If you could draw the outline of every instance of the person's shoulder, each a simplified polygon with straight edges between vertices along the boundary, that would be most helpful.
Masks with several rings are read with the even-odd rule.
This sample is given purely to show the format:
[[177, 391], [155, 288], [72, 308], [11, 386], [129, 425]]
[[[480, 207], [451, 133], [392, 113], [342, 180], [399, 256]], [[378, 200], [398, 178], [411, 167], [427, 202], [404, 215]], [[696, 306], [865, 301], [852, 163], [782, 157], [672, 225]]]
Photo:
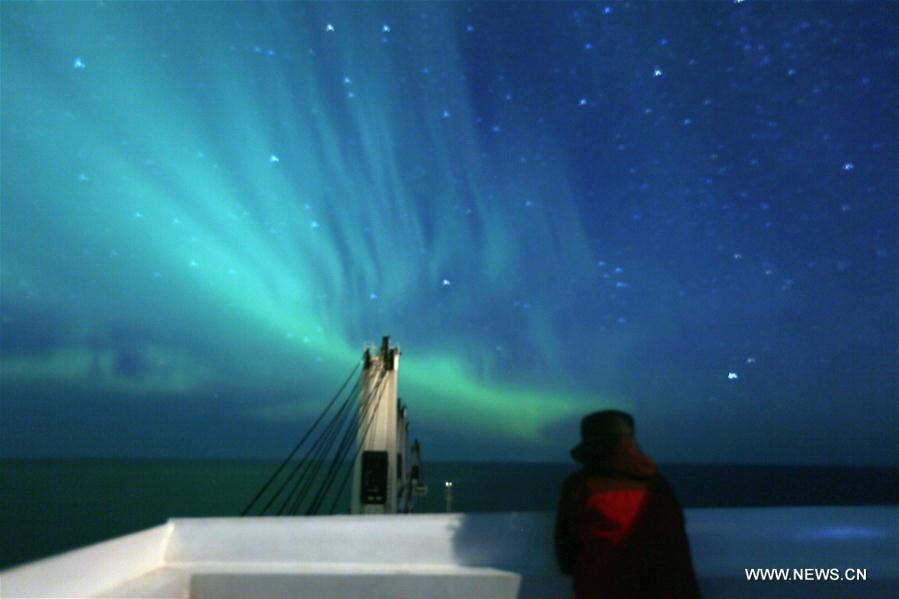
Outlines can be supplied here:
[[650, 488], [657, 499], [661, 499], [672, 507], [680, 511], [682, 507], [671, 484], [660, 474], [656, 474], [653, 478], [650, 484]]
[[657, 473], [649, 480], [654, 490], [661, 492], [669, 493], [673, 494], [673, 490], [669, 482], [665, 479], [663, 475], [659, 473]]
[[585, 474], [583, 470], [577, 470], [566, 476], [561, 485], [563, 489], [567, 490], [583, 486], [585, 478]]

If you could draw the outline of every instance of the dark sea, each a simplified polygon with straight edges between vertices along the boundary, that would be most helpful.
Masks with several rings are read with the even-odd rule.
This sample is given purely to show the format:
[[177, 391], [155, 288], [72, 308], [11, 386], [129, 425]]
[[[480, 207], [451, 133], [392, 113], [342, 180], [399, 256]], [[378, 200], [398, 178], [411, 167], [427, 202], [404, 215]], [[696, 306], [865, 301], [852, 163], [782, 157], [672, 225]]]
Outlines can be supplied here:
[[[237, 516], [277, 466], [279, 462], [255, 461], [78, 459], [74, 460], [0, 460], [0, 528], [0, 569], [163, 523], [171, 517]], [[899, 470], [888, 468], [849, 468], [806, 466], [696, 465], [671, 464], [661, 469], [686, 507], [899, 504]], [[452, 511], [537, 511], [554, 509], [561, 480], [575, 468], [568, 464], [489, 463], [426, 463], [424, 474], [429, 493], [419, 500], [419, 512], [445, 512], [445, 481], [453, 481]]]

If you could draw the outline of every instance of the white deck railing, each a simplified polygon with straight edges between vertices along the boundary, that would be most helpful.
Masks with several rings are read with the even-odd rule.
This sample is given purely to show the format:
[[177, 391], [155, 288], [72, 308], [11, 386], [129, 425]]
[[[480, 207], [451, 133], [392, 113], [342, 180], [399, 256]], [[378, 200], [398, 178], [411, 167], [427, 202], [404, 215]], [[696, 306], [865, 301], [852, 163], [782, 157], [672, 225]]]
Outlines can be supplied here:
[[[171, 519], [167, 524], [0, 572], [0, 597], [102, 596], [161, 597], [315, 596], [320, 597], [571, 597], [570, 580], [558, 573], [552, 551], [552, 513], [484, 513], [322, 517]], [[688, 530], [696, 569], [706, 597], [830, 596], [897, 597], [897, 529], [897, 509], [893, 506], [711, 509], [687, 510]], [[858, 568], [866, 571], [866, 582], [746, 582], [744, 568]]]

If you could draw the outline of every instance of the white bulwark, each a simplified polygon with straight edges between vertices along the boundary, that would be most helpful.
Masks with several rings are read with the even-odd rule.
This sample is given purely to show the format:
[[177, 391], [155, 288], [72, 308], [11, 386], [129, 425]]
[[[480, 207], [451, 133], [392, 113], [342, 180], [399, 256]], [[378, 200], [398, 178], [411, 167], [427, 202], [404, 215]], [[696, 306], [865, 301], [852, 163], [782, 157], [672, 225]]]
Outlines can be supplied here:
[[[23, 597], [290, 598], [460, 598], [573, 597], [570, 578], [560, 574], [553, 555], [553, 513], [499, 513], [174, 519], [161, 526], [0, 572], [0, 597]], [[897, 597], [896, 557], [897, 535], [895, 506], [686, 509], [687, 529], [697, 574], [705, 599], [743, 597]], [[814, 568], [865, 569], [866, 581], [746, 581], [746, 568]]]

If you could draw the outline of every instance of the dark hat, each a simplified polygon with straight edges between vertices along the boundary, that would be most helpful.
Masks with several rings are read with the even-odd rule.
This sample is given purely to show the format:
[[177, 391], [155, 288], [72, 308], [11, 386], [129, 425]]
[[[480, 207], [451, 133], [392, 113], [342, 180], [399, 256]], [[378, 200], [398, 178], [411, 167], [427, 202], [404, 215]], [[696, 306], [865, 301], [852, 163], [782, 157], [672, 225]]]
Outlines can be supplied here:
[[583, 463], [600, 458], [609, 457], [615, 450], [620, 438], [633, 435], [635, 430], [634, 419], [630, 414], [619, 410], [603, 410], [585, 416], [581, 422], [581, 442], [571, 450], [571, 455], [574, 460]]

